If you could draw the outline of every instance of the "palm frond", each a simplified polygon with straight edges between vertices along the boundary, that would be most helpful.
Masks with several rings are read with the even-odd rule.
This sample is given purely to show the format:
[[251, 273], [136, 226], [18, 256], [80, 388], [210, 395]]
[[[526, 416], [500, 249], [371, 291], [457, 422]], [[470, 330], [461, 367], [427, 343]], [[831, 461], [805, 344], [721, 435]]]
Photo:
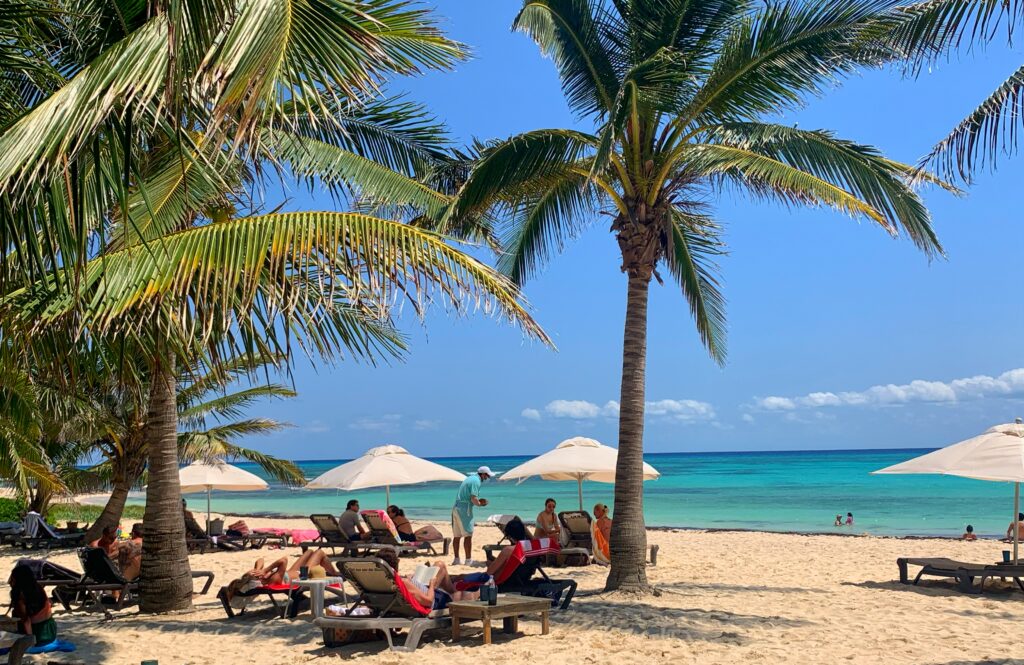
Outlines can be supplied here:
[[726, 357], [726, 330], [725, 299], [721, 291], [716, 258], [725, 254], [724, 245], [719, 236], [719, 227], [707, 216], [695, 211], [689, 211], [673, 206], [670, 215], [669, 242], [664, 261], [679, 285], [688, 304], [702, 342], [713, 359], [720, 364], [724, 364]]
[[538, 44], [543, 54], [553, 59], [559, 70], [568, 104], [580, 116], [603, 115], [610, 113], [618, 94], [619, 82], [599, 26], [595, 20], [595, 8], [601, 0], [527, 0], [513, 23], [513, 29], [525, 32]]
[[533, 277], [546, 263], [553, 252], [560, 252], [568, 239], [574, 238], [593, 221], [600, 204], [600, 199], [596, 188], [584, 172], [568, 172], [561, 178], [545, 184], [539, 192], [524, 197], [512, 206], [514, 210], [501, 238], [502, 252], [499, 257], [498, 269], [519, 285]]
[[378, 203], [410, 206], [433, 218], [439, 218], [450, 203], [450, 199], [422, 183], [375, 160], [344, 148], [340, 148], [322, 141], [279, 132], [268, 132], [265, 136], [264, 143], [280, 160], [288, 165], [296, 177], [308, 181], [311, 188], [318, 182], [325, 184], [334, 191], [361, 197], [367, 197]]
[[[339, 294], [353, 304], [365, 299], [385, 309], [397, 295], [412, 294], [423, 307], [436, 295], [459, 312], [471, 307], [498, 314], [520, 325], [528, 335], [549, 341], [527, 312], [516, 287], [492, 269], [453, 248], [439, 235], [405, 225], [353, 213], [312, 212], [275, 214], [237, 219], [195, 228], [169, 235], [145, 248], [133, 247], [109, 253], [89, 263], [76, 292], [55, 293], [42, 287], [14, 292], [5, 301], [18, 312], [29, 315], [40, 325], [79, 312], [83, 323], [101, 330], [124, 325], [124, 314], [135, 311], [131, 326], [147, 325], [152, 317], [170, 315], [169, 311], [153, 309], [161, 303], [176, 303], [173, 316], [182, 321], [192, 321], [199, 339], [230, 328], [253, 311], [257, 297], [266, 299], [265, 307], [287, 327], [301, 308], [329, 309]], [[259, 290], [268, 281], [288, 282], [294, 274], [319, 274], [325, 287], [316, 292], [305, 290], [301, 294], [312, 301], [295, 302], [283, 291]], [[235, 294], [230, 304], [217, 299], [225, 294]]]
[[967, 183], [971, 182], [974, 174], [986, 166], [994, 168], [1000, 155], [1008, 156], [1016, 153], [1019, 133], [1024, 122], [1024, 65], [1018, 69], [980, 105], [954, 128], [921, 162], [921, 169], [933, 168], [946, 178], [958, 177]]
[[552, 175], [561, 176], [599, 142], [591, 135], [569, 130], [538, 130], [515, 136], [490, 149], [477, 161], [471, 174], [459, 192], [457, 200], [448, 214], [447, 223], [453, 223], [463, 216], [489, 208], [510, 192], [527, 184], [534, 183]]
[[892, 4], [892, 0], [837, 0], [833, 2], [770, 2], [760, 11], [736, 22], [722, 43], [721, 50], [700, 90], [682, 113], [681, 125], [705, 118], [714, 121], [733, 120], [800, 107], [809, 95], [819, 94], [828, 85], [853, 72], [867, 54], [856, 45], [866, 29]]
[[298, 395], [295, 391], [277, 384], [267, 384], [230, 392], [209, 398], [199, 403], [191, 404], [179, 409], [179, 422], [183, 427], [204, 426], [208, 417], [212, 417], [219, 420], [240, 418], [244, 411], [260, 400], [271, 398], [290, 398]]
[[755, 187], [763, 186], [794, 202], [823, 203], [853, 215], [862, 215], [874, 221], [894, 235], [902, 228], [915, 244], [928, 255], [942, 254], [942, 249], [930, 224], [930, 215], [920, 198], [909, 185], [907, 175], [913, 168], [884, 158], [875, 149], [837, 138], [825, 131], [810, 131], [766, 123], [726, 123], [709, 130], [708, 137], [715, 145], [704, 144], [694, 147], [695, 163], [703, 174], [717, 171], [736, 174]]

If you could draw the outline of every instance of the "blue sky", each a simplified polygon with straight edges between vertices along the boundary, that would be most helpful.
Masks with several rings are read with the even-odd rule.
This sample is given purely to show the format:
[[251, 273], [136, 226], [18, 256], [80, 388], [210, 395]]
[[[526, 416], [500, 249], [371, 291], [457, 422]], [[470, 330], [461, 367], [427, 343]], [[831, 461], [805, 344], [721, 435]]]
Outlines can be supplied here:
[[[944, 445], [1024, 413], [1024, 361], [1024, 313], [1020, 291], [1024, 234], [1016, 192], [1024, 172], [1024, 159], [1008, 159], [995, 174], [984, 175], [963, 199], [935, 190], [926, 197], [949, 259], [930, 262], [906, 240], [893, 240], [879, 229], [826, 209], [791, 210], [730, 195], [715, 203], [718, 219], [726, 224], [730, 254], [721, 262], [729, 315], [729, 359], [724, 367], [716, 366], [701, 348], [681, 294], [670, 285], [653, 287], [650, 311], [646, 448], [651, 452], [737, 450], [920, 447]], [[295, 423], [286, 433], [250, 442], [254, 447], [299, 459], [352, 457], [373, 445], [396, 442], [423, 456], [539, 453], [571, 435], [586, 435], [616, 445], [614, 405], [618, 392], [625, 291], [614, 240], [602, 218], [525, 289], [535, 316], [557, 343], [557, 352], [525, 339], [509, 325], [480, 315], [462, 319], [434, 310], [422, 324], [409, 315], [401, 318], [412, 347], [405, 361], [378, 368], [346, 362], [330, 368], [301, 360], [294, 373], [298, 399], [266, 404], [259, 412]], [[437, 0], [436, 8], [449, 35], [470, 45], [475, 57], [452, 72], [396, 82], [448, 123], [455, 139], [496, 138], [535, 128], [573, 126], [554, 68], [527, 37], [509, 31], [520, 0]], [[994, 48], [938, 67], [911, 82], [892, 72], [865, 73], [785, 120], [806, 128], [827, 128], [846, 138], [875, 145], [894, 158], [913, 163], [1021, 63], [1022, 54]], [[294, 207], [329, 208], [331, 199], [292, 192]]]

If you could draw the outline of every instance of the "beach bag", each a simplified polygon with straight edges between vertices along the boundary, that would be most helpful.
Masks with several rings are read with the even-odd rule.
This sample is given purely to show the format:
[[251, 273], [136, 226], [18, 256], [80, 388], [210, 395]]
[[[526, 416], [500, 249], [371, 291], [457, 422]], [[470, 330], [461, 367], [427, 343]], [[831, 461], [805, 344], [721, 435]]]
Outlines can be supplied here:
[[[356, 630], [344, 628], [323, 628], [323, 635], [325, 647], [333, 648], [351, 644], [376, 641], [386, 639], [381, 631], [373, 629]], [[346, 607], [333, 605], [327, 608], [326, 615], [330, 617], [341, 617], [345, 616], [366, 617], [373, 615], [369, 607], [356, 607], [350, 615], [346, 613]]]

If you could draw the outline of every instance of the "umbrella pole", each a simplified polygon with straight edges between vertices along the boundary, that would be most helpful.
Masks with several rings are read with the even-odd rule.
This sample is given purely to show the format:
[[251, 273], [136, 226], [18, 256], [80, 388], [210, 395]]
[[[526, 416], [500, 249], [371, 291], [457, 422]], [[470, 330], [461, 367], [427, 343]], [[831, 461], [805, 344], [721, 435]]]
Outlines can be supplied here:
[[578, 487], [579, 509], [581, 511], [583, 511], [583, 506], [582, 483], [582, 476], [578, 476]]
[[210, 530], [211, 514], [211, 494], [212, 486], [207, 485], [207, 514], [206, 527], [207, 533], [208, 535]]
[[1021, 512], [1021, 485], [1019, 482], [1014, 484], [1014, 564], [1017, 565], [1017, 545], [1020, 540], [1021, 527], [1017, 523], [1017, 519]]
[[387, 485], [385, 486], [386, 490], [386, 496], [385, 513], [390, 505], [390, 501], [390, 487], [391, 486]]

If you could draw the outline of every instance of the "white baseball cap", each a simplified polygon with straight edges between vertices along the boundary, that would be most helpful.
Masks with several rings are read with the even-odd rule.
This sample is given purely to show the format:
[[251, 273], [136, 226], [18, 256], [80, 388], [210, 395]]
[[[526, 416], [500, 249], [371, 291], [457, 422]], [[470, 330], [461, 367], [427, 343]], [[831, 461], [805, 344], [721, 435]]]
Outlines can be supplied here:
[[493, 476], [494, 474], [488, 466], [480, 466], [477, 471], [478, 474], [487, 474], [485, 475]]

